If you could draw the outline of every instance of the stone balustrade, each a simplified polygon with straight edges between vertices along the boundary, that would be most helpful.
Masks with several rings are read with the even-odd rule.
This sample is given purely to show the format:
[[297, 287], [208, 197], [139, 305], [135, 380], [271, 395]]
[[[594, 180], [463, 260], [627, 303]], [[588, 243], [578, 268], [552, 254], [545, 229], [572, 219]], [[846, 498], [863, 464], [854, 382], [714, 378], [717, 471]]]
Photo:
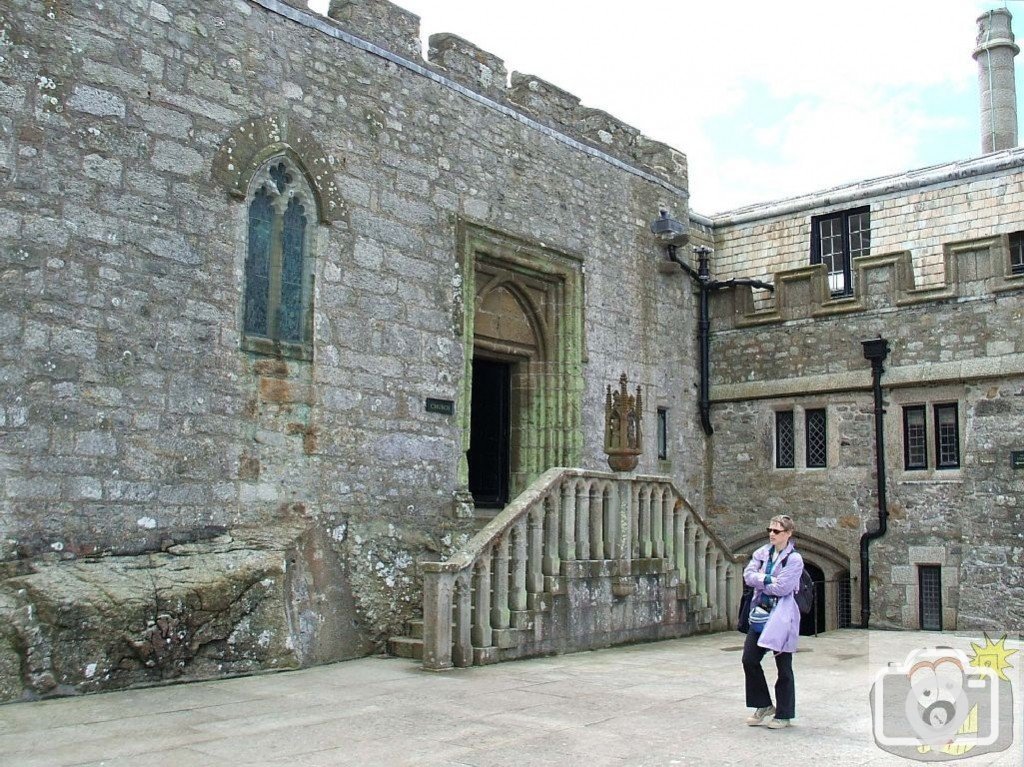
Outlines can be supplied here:
[[742, 587], [739, 564], [668, 479], [556, 468], [548, 470], [461, 549], [446, 561], [423, 564], [424, 612], [423, 667], [438, 670], [530, 656], [588, 649], [627, 642], [666, 638], [732, 626]]

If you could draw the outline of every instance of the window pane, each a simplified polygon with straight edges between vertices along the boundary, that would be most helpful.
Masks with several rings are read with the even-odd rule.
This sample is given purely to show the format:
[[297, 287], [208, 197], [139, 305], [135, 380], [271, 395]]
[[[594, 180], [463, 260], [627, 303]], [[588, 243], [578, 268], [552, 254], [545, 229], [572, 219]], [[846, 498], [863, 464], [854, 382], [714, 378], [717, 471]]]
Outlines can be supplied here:
[[848, 218], [848, 223], [850, 238], [850, 252], [851, 258], [870, 254], [870, 212], [861, 213], [852, 215]]
[[846, 258], [844, 252], [842, 224], [842, 216], [826, 219], [819, 222], [820, 245], [821, 261], [826, 267], [828, 274], [830, 293], [844, 292], [846, 286], [845, 271]]
[[658, 458], [662, 460], [667, 459], [667, 410], [660, 407], [657, 411], [657, 442]]
[[925, 417], [925, 406], [909, 406], [904, 408], [904, 446], [905, 468], [909, 470], [927, 468], [926, 418]]
[[936, 435], [936, 468], [959, 468], [959, 444], [957, 406], [953, 404], [935, 405]]
[[1015, 232], [1009, 236], [1011, 268], [1013, 274], [1024, 274], [1024, 232]]
[[260, 189], [255, 195], [249, 209], [248, 251], [246, 261], [246, 283], [244, 329], [246, 334], [261, 336], [268, 336], [267, 304], [268, 300], [271, 234], [273, 225], [273, 207], [265, 189]]
[[919, 565], [919, 607], [921, 630], [942, 631], [941, 571], [940, 565]]
[[794, 420], [792, 411], [777, 411], [776, 416], [776, 468], [793, 468], [795, 464], [794, 437]]
[[806, 438], [807, 458], [806, 465], [811, 468], [825, 467], [827, 463], [826, 414], [824, 409], [806, 410]]
[[278, 327], [280, 339], [285, 341], [300, 342], [302, 337], [303, 255], [304, 257], [306, 220], [303, 207], [297, 198], [292, 198], [285, 213], [283, 229], [282, 260], [281, 300], [278, 312]]

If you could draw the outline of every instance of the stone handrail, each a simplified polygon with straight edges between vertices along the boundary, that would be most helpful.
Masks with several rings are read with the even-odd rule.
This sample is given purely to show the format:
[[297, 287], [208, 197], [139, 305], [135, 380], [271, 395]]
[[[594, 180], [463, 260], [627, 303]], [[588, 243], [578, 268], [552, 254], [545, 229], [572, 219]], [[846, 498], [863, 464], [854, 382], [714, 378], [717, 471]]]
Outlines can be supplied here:
[[[636, 577], [653, 574], [668, 577], [680, 599], [687, 597], [690, 610], [699, 613], [702, 627], [724, 628], [731, 624], [740, 597], [739, 562], [685, 500], [669, 478], [627, 475], [553, 467], [543, 474], [447, 561], [423, 563], [423, 666], [433, 670], [497, 661], [503, 649], [510, 658], [531, 654], [530, 648], [516, 648], [523, 635], [532, 636], [538, 654], [566, 644], [566, 638], [540, 637], [534, 616], [550, 609], [554, 597], [566, 594], [566, 578], [586, 576], [611, 579], [611, 595], [627, 598], [636, 588]], [[573, 637], [570, 646], [579, 648], [587, 638]], [[625, 637], [636, 625], [618, 633]], [[643, 631], [658, 630], [644, 624]]]

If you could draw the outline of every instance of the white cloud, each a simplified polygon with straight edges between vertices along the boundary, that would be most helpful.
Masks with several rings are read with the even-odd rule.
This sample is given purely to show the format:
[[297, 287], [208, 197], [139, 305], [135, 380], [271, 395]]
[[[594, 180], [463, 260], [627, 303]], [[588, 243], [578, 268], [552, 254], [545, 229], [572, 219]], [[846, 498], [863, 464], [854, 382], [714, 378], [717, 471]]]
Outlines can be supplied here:
[[[398, 3], [420, 16], [423, 36], [442, 31], [454, 33], [505, 59], [508, 69], [535, 74], [688, 154], [693, 206], [708, 213], [752, 202], [812, 191], [840, 183], [979, 154], [976, 102], [975, 19], [990, 3], [959, 0], [858, 0], [854, 2], [733, 0], [729, 2], [641, 0], [628, 4], [582, 0], [518, 0], [511, 2], [468, 0], [405, 0]], [[722, 128], [748, 123], [752, 126], [747, 133]], [[314, 0], [312, 6], [324, 12], [328, 0]]]

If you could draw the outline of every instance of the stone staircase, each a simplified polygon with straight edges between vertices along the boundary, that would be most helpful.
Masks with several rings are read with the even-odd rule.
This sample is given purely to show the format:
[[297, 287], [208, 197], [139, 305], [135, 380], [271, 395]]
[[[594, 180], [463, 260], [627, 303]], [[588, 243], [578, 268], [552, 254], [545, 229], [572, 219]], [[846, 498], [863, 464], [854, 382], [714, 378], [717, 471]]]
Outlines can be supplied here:
[[448, 560], [422, 565], [424, 586], [423, 618], [409, 622], [407, 636], [391, 638], [388, 649], [392, 654], [421, 660], [425, 669], [435, 670], [660, 639], [724, 629], [732, 625], [742, 589], [739, 564], [667, 478], [557, 468], [548, 470]]

